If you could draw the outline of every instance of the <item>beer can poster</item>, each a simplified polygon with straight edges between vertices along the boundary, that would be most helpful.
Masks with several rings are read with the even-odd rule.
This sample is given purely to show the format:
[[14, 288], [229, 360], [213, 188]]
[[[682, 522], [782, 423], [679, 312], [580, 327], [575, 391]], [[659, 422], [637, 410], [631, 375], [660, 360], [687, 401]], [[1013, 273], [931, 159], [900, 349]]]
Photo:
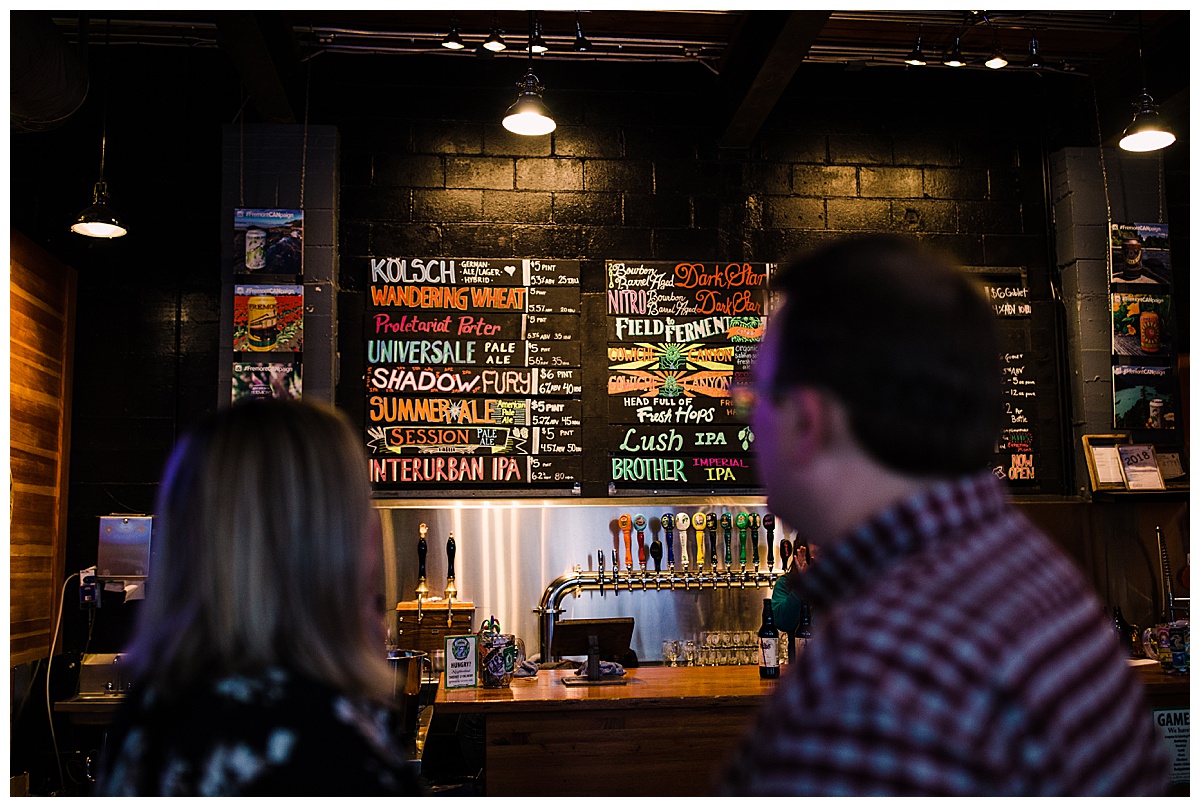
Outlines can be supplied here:
[[235, 362], [233, 366], [232, 381], [232, 402], [247, 398], [299, 399], [302, 392], [302, 369], [300, 365], [280, 362]]
[[303, 211], [279, 209], [239, 209], [234, 210], [234, 251], [235, 273], [250, 273], [300, 275], [303, 271]]
[[247, 285], [239, 284], [235, 286], [234, 307], [234, 352], [269, 352], [274, 353], [301, 352], [303, 348], [303, 285]]
[[1120, 429], [1174, 429], [1176, 424], [1176, 401], [1174, 376], [1172, 368], [1164, 366], [1159, 367], [1118, 365], [1113, 367], [1114, 426]]
[[1117, 284], [1147, 284], [1167, 286], [1172, 283], [1172, 273], [1168, 226], [1160, 223], [1113, 223], [1110, 229], [1110, 244], [1111, 260], [1110, 281]]
[[1172, 353], [1172, 295], [1113, 293], [1112, 300], [1113, 334], [1113, 353], [1119, 356], [1139, 356], [1166, 357]]

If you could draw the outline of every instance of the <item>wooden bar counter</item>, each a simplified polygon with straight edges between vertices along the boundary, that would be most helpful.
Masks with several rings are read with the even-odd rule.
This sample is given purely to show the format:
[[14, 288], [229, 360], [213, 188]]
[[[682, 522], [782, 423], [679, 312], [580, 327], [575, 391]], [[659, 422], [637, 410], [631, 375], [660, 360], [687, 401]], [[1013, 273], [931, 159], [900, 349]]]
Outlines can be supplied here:
[[[571, 670], [542, 670], [536, 677], [514, 678], [511, 687], [500, 689], [475, 688], [448, 690], [440, 686], [434, 705], [435, 714], [483, 716], [485, 723], [483, 784], [487, 796], [674, 796], [709, 795], [713, 781], [776, 682], [759, 679], [757, 666], [685, 667], [674, 668], [653, 666], [626, 670], [626, 685], [568, 687], [559, 680]], [[1188, 677], [1166, 675], [1156, 665], [1134, 667], [1145, 686], [1149, 708], [1188, 708]]]
[[760, 679], [757, 666], [645, 667], [626, 670], [627, 684], [569, 687], [559, 680], [572, 670], [543, 670], [535, 677], [514, 679], [509, 689], [440, 689], [434, 704], [435, 713], [483, 715], [486, 721], [484, 785], [487, 796], [668, 796], [707, 795], [727, 755], [732, 752], [775, 682]]

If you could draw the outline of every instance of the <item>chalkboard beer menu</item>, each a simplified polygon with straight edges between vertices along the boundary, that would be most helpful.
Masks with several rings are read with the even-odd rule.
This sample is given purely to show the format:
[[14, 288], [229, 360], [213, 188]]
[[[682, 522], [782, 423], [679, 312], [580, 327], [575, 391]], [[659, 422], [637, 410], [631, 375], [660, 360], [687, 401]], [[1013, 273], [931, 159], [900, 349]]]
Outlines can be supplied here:
[[999, 321], [1001, 340], [1001, 369], [1003, 380], [1003, 403], [1004, 411], [1001, 433], [997, 442], [992, 468], [996, 476], [1016, 484], [1030, 484], [1038, 481], [1036, 462], [1038, 447], [1035, 432], [1038, 419], [1038, 387], [1031, 347], [1030, 318], [1032, 311], [1028, 286], [1023, 273], [1015, 272], [1011, 274], [984, 274], [980, 277], [983, 289]]
[[370, 257], [368, 310], [364, 327], [366, 343], [366, 442], [371, 481], [376, 490], [403, 488], [576, 488], [581, 480], [581, 403], [579, 262], [526, 259], [486, 259]]
[[769, 301], [767, 286], [776, 265], [767, 263], [723, 262], [633, 261], [606, 261], [608, 435], [606, 445], [612, 489], [708, 489], [757, 487], [751, 428], [739, 418], [732, 404], [731, 389], [749, 381], [749, 371], [766, 325]]

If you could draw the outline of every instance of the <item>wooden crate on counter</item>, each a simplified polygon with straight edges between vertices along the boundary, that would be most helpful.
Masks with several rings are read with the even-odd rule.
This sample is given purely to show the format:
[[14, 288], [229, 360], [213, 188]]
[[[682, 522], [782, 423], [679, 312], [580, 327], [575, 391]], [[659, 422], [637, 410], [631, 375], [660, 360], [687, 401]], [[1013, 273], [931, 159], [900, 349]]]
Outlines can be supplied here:
[[468, 601], [454, 601], [451, 610], [450, 624], [447, 624], [447, 604], [446, 600], [424, 601], [420, 608], [420, 621], [418, 621], [418, 603], [414, 600], [399, 602], [396, 607], [396, 636], [399, 647], [427, 652], [432, 657], [435, 650], [444, 650], [444, 641], [447, 636], [473, 633], [474, 605]]

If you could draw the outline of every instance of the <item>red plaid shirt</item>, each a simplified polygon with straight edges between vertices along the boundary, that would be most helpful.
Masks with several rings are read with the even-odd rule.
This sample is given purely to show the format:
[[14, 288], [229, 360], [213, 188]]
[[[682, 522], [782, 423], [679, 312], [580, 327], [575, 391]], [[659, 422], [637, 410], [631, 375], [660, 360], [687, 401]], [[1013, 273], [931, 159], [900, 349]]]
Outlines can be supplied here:
[[1166, 790], [1168, 763], [1164, 741], [1156, 734], [1142, 691], [1091, 588], [1073, 564], [1009, 502], [1004, 485], [987, 473], [937, 485], [881, 514], [825, 550], [803, 577], [803, 593], [818, 611], [816, 631], [806, 650], [791, 665], [717, 785], [721, 795], [1157, 795]]

